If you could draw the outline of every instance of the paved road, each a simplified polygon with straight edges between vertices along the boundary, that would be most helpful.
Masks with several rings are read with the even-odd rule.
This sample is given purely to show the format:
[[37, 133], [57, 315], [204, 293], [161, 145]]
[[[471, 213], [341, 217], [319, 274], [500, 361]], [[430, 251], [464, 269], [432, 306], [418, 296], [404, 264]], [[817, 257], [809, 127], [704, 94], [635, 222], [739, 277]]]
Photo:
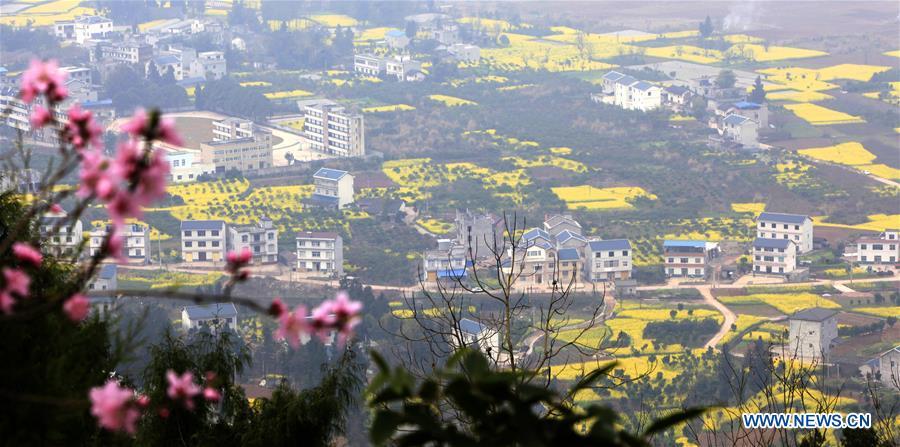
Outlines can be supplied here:
[[732, 325], [736, 322], [736, 314], [715, 298], [712, 294], [709, 285], [704, 286], [697, 286], [696, 288], [707, 304], [715, 308], [724, 316], [724, 320], [719, 330], [704, 346], [704, 348], [714, 347], [715, 348], [718, 344], [727, 334], [731, 329]]

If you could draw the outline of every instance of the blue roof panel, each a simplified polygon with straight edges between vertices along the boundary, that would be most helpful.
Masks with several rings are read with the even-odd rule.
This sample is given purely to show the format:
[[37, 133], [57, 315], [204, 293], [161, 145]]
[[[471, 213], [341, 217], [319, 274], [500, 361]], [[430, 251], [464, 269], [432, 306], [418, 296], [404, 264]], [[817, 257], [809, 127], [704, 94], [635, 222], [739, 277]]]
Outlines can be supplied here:
[[181, 221], [181, 230], [223, 230], [224, 228], [225, 222], [221, 220], [190, 220], [186, 221]]
[[616, 250], [626, 250], [631, 248], [629, 240], [623, 239], [616, 239], [614, 240], [609, 240], [591, 241], [589, 244], [591, 251]]
[[314, 177], [327, 179], [330, 180], [338, 180], [349, 173], [345, 171], [327, 168], [320, 168], [314, 175]]
[[188, 306], [184, 308], [189, 318], [193, 320], [203, 320], [217, 318], [229, 318], [237, 316], [237, 311], [233, 303], [214, 303], [214, 304], [194, 306]]
[[763, 212], [759, 215], [758, 220], [772, 221], [782, 223], [798, 224], [802, 224], [810, 218], [805, 215], [790, 214], [782, 213]]
[[663, 246], [666, 247], [681, 247], [702, 248], [706, 248], [706, 241], [694, 240], [665, 240]]
[[561, 261], [569, 261], [581, 259], [578, 250], [574, 248], [565, 248], [558, 251], [558, 259]]
[[485, 328], [485, 326], [468, 318], [464, 318], [459, 321], [460, 330], [466, 333], [476, 335], [481, 333]]
[[783, 249], [787, 249], [791, 241], [787, 239], [778, 239], [760, 238], [756, 238], [753, 243], [753, 248], [766, 248]]

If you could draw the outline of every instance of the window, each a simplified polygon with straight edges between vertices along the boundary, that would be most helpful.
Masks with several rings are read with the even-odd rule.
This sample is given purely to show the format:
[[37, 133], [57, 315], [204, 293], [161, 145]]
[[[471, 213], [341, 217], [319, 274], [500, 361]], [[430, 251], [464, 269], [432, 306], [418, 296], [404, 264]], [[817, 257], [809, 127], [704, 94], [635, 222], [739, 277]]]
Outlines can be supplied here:
[[184, 243], [185, 247], [192, 247], [192, 242], [190, 241], [185, 241]]
[[206, 242], [204, 241], [199, 241], [198, 243], [198, 247], [206, 247]]
[[212, 247], [219, 247], [219, 241], [212, 241]]
[[608, 254], [609, 257], [614, 257], [615, 255], [614, 256], [614, 251], [609, 251]]
[[200, 230], [197, 232], [197, 236], [201, 237], [206, 236], [206, 231], [204, 230]]
[[246, 243], [247, 241], [248, 243], [248, 235], [244, 234], [246, 235], [242, 235], [242, 239], [241, 237], [242, 242]]
[[795, 225], [794, 228], [795, 230], [799, 230], [800, 228], [800, 226], [799, 225]]

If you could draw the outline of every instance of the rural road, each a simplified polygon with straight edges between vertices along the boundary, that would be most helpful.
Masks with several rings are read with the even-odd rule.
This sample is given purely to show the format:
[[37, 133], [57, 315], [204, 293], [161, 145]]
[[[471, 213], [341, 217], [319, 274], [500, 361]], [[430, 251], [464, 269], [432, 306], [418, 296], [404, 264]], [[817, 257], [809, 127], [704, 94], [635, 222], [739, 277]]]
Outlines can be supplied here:
[[715, 347], [726, 335], [736, 321], [736, 314], [728, 308], [711, 294], [710, 285], [706, 285], [704, 286], [697, 286], [696, 288], [707, 304], [717, 309], [724, 316], [724, 320], [719, 330], [704, 346], [704, 348]]

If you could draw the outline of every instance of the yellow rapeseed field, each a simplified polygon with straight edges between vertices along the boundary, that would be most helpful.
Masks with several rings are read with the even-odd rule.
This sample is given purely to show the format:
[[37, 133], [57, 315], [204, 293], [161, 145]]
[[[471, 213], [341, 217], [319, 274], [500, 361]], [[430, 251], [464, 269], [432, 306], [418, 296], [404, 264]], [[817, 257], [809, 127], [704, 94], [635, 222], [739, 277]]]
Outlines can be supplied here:
[[867, 216], [869, 221], [861, 224], [851, 225], [827, 222], [827, 216], [813, 216], [812, 219], [815, 226], [825, 226], [882, 232], [888, 229], [900, 228], [900, 214], [886, 215], [888, 214], [875, 214]]
[[468, 100], [447, 95], [435, 94], [427, 96], [428, 98], [434, 101], [442, 103], [448, 107], [452, 107], [466, 105], [477, 105], [477, 103], [473, 101]]
[[784, 314], [792, 314], [799, 310], [815, 307], [830, 308], [840, 308], [841, 306], [835, 302], [812, 293], [804, 292], [799, 293], [779, 294], [755, 294], [739, 296], [720, 296], [719, 300], [727, 304], [755, 304], [759, 303], [769, 305], [777, 309]]
[[859, 123], [866, 122], [861, 118], [814, 104], [806, 103], [799, 103], [797, 104], [787, 104], [784, 107], [811, 124], [816, 125], [831, 125], [842, 124]]
[[602, 210], [609, 209], [632, 208], [630, 201], [640, 197], [645, 197], [651, 199], [656, 199], [656, 195], [650, 194], [640, 187], [618, 187], [598, 188], [588, 185], [569, 187], [552, 187], [553, 192], [562, 200], [566, 202], [567, 208], [572, 209]]
[[406, 111], [415, 110], [415, 107], [405, 104], [396, 104], [394, 105], [389, 105], [368, 107], [361, 109], [365, 113], [378, 113], [385, 112]]
[[855, 312], [859, 312], [862, 313], [881, 317], [900, 316], [900, 306], [888, 306], [884, 307], [877, 307], [855, 308], [851, 309]]
[[358, 24], [357, 20], [350, 16], [338, 14], [321, 14], [319, 15], [314, 15], [309, 17], [309, 19], [325, 27], [334, 28], [340, 26], [345, 28], [355, 26]]
[[240, 85], [244, 87], [265, 87], [273, 85], [269, 82], [265, 81], [246, 81], [244, 82], [240, 82]]
[[304, 90], [296, 89], [295, 90], [264, 93], [265, 97], [272, 100], [285, 99], [312, 96], [313, 93]]
[[378, 27], [374, 28], [368, 28], [363, 30], [354, 36], [354, 40], [358, 42], [365, 42], [383, 40], [387, 32], [392, 30], [395, 28], [385, 27]]
[[729, 48], [728, 53], [740, 56], [753, 61], [764, 62], [792, 59], [809, 58], [823, 56], [829, 54], [821, 51], [798, 48], [778, 46], [766, 46], [758, 44], [740, 43]]
[[782, 101], [805, 102], [813, 102], [834, 99], [834, 97], [828, 94], [811, 90], [805, 90], [801, 91], [790, 89], [767, 93], [766, 99], [772, 101]]
[[750, 203], [732, 203], [731, 206], [732, 210], [739, 213], [750, 213], [755, 215], [761, 213], [765, 208], [766, 204], [758, 202], [752, 202]]
[[645, 48], [645, 55], [670, 59], [676, 59], [703, 64], [710, 64], [718, 62], [722, 60], [722, 54], [720, 51], [707, 49], [688, 45], [675, 45], [677, 46], [654, 47]]
[[542, 155], [534, 158], [512, 157], [505, 157], [502, 159], [510, 161], [518, 167], [522, 168], [526, 168], [544, 166], [555, 166], [560, 168], [578, 173], [582, 173], [587, 171], [587, 167], [581, 162], [561, 157]]
[[884, 164], [869, 164], [867, 165], [857, 166], [859, 169], [867, 171], [878, 177], [895, 180], [900, 179], [900, 170]]
[[425, 219], [420, 219], [415, 222], [426, 230], [434, 234], [442, 235], [447, 234], [453, 231], [454, 225], [450, 223], [442, 221], [438, 219], [432, 218]]
[[802, 149], [797, 152], [800, 154], [814, 159], [853, 166], [869, 164], [877, 157], [867, 150], [859, 142], [847, 142], [831, 146], [815, 148]]

